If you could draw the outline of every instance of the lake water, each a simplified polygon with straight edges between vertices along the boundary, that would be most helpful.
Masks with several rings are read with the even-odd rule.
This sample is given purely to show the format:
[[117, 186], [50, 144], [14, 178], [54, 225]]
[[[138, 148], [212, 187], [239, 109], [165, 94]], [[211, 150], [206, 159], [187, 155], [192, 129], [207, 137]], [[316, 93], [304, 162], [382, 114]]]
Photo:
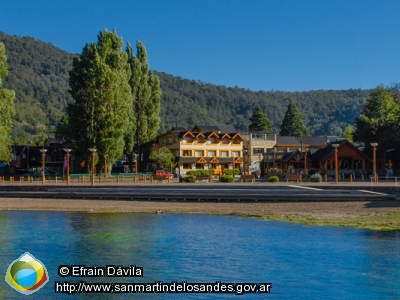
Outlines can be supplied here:
[[[0, 283], [0, 299], [56, 299], [60, 298], [103, 299], [139, 298], [150, 299], [231, 299], [235, 298], [258, 299], [353, 299], [400, 298], [400, 232], [381, 232], [350, 228], [306, 226], [288, 223], [227, 216], [160, 214], [49, 212], [0, 212], [1, 245], [0, 266], [4, 277], [10, 263], [27, 251], [44, 264], [49, 274], [49, 282], [37, 292], [29, 296], [25, 296], [15, 291], [2, 279]], [[72, 280], [76, 281], [103, 282], [153, 283], [159, 281], [166, 283], [186, 281], [190, 283], [214, 283], [218, 281], [225, 283], [272, 283], [271, 294], [245, 294], [241, 296], [231, 294], [77, 294], [73, 296], [54, 293], [55, 281]], [[118, 265], [134, 265], [142, 267], [144, 276], [140, 278], [63, 278], [58, 276], [58, 265], [78, 265], [95, 266]]]

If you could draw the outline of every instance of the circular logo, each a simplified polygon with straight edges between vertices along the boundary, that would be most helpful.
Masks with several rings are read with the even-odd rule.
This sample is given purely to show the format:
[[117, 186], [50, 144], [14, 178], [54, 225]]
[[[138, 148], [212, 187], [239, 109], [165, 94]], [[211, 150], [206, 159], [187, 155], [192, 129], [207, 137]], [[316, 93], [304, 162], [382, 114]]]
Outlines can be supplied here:
[[13, 288], [17, 291], [23, 294], [27, 295], [31, 294], [35, 292], [45, 285], [49, 280], [47, 271], [44, 265], [38, 260], [33, 257], [30, 253], [26, 252], [20, 257], [16, 260], [10, 264], [6, 274], [5, 281]]

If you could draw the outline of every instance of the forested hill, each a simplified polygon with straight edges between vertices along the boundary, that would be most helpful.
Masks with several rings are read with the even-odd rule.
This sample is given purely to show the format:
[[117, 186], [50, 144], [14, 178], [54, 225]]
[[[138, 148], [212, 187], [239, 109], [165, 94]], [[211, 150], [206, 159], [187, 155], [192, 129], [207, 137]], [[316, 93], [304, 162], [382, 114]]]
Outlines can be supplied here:
[[[341, 135], [347, 125], [353, 123], [354, 117], [359, 115], [360, 104], [364, 103], [369, 93], [369, 90], [321, 90], [304, 92], [260, 91], [256, 92], [237, 87], [233, 88], [195, 81], [172, 76], [161, 72], [155, 72], [160, 78], [163, 95], [161, 101], [161, 124], [160, 133], [174, 126], [190, 128], [195, 124], [233, 124], [240, 130], [245, 131], [254, 108], [258, 103], [271, 121], [275, 132], [279, 132], [279, 127], [289, 102], [289, 97], [293, 99], [302, 115], [305, 124], [312, 135]], [[44, 133], [51, 136], [57, 122], [64, 111], [67, 103], [72, 100], [68, 92], [68, 71], [71, 67], [73, 55], [61, 50], [54, 46], [28, 37], [11, 36], [0, 32], [0, 41], [5, 44], [9, 68], [9, 75], [5, 80], [4, 86], [16, 91], [16, 98], [15, 135], [18, 143], [25, 143], [28, 138], [33, 139]], [[149, 57], [150, 65], [153, 58]]]
[[255, 92], [250, 90], [236, 87], [234, 88], [199, 82], [156, 72], [160, 79], [163, 93], [162, 104], [162, 111], [163, 129], [168, 129], [172, 126], [181, 126], [189, 128], [194, 124], [234, 124], [238, 129], [246, 131], [251, 116], [256, 105], [259, 104], [263, 111], [272, 123], [274, 132], [278, 133], [284, 115], [289, 103], [289, 99], [293, 99], [302, 115], [304, 123], [312, 135], [337, 135], [341, 136], [347, 126], [353, 124], [354, 117], [358, 116], [360, 112], [360, 104], [364, 103], [370, 91], [357, 89], [345, 90], [319, 90], [302, 92], [264, 91]]

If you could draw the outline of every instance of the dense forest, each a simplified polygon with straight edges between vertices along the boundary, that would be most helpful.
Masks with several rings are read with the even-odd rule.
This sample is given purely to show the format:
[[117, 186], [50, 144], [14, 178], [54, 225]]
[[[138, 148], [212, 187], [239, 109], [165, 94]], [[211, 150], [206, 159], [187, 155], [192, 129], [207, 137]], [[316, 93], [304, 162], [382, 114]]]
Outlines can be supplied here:
[[[294, 101], [302, 116], [305, 125], [312, 135], [337, 135], [342, 136], [347, 125], [353, 124], [354, 118], [360, 115], [360, 105], [364, 103], [370, 91], [357, 89], [345, 90], [320, 90], [297, 92], [269, 91], [253, 91], [237, 87], [226, 87], [177, 77], [161, 72], [153, 71], [159, 76], [162, 90], [161, 107], [161, 124], [160, 133], [168, 130], [173, 126], [185, 127], [190, 129], [194, 124], [234, 124], [238, 130], [246, 131], [250, 123], [249, 119], [258, 104], [272, 123], [273, 132], [278, 132], [290, 99]], [[72, 67], [72, 59], [74, 55], [61, 50], [54, 46], [28, 37], [13, 36], [0, 32], [0, 41], [5, 44], [9, 69], [9, 76], [5, 78], [4, 87], [15, 91], [16, 95], [15, 104], [16, 108], [14, 138], [17, 143], [25, 143], [29, 139], [33, 140], [44, 134], [52, 137], [56, 125], [60, 118], [65, 112], [65, 107], [72, 99], [68, 92], [68, 72]]]

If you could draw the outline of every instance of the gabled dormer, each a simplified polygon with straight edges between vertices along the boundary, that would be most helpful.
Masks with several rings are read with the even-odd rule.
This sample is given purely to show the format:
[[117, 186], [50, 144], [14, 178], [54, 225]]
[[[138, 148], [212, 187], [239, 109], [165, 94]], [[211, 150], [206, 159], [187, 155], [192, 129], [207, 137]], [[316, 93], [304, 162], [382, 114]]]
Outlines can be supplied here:
[[207, 137], [207, 138], [210, 144], [218, 144], [219, 142], [219, 138], [218, 134], [217, 134], [214, 132], [210, 133]]
[[186, 143], [193, 143], [195, 138], [195, 135], [191, 132], [189, 131], [185, 133], [182, 138], [185, 144]]

